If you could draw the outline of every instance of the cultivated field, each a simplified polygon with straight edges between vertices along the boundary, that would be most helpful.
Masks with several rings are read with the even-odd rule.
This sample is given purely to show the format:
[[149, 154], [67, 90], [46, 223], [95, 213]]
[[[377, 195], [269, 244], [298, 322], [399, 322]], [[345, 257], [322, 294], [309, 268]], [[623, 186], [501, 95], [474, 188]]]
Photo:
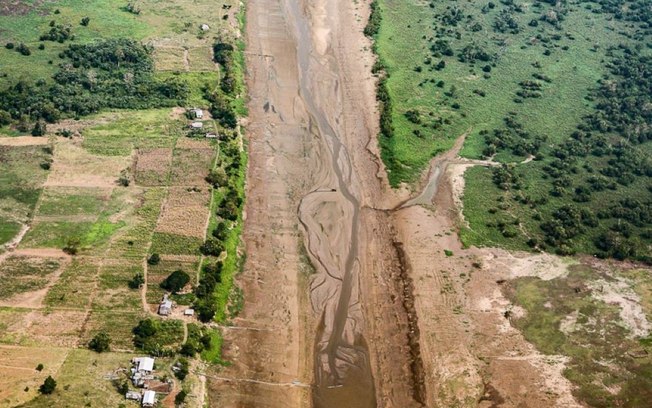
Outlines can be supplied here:
[[[60, 54], [72, 44], [86, 44], [109, 38], [131, 38], [152, 46], [157, 79], [176, 78], [185, 81], [190, 96], [184, 106], [125, 110], [114, 109], [48, 124], [44, 137], [33, 137], [26, 131], [0, 124], [0, 279], [4, 282], [0, 291], [0, 366], [8, 368], [0, 378], [0, 407], [91, 406], [140, 406], [124, 400], [113, 380], [125, 378], [130, 359], [137, 351], [132, 330], [144, 319], [153, 317], [165, 292], [159, 285], [174, 271], [181, 270], [189, 274], [191, 281], [183, 292], [171, 296], [179, 306], [173, 317], [157, 322], [158, 333], [150, 339], [149, 353], [175, 354], [187, 340], [198, 346], [203, 328], [189, 334], [186, 325], [197, 318], [177, 319], [194, 302], [192, 288], [200, 278], [200, 265], [207, 262], [199, 251], [216, 208], [212, 206], [213, 188], [205, 179], [216, 162], [220, 141], [188, 137], [186, 108], [202, 107], [206, 113], [205, 131], [221, 131], [221, 125], [210, 118], [207, 94], [219, 88], [219, 67], [213, 60], [212, 46], [217, 37], [235, 39], [239, 28], [234, 0], [223, 2], [179, 0], [164, 2], [146, 0], [134, 2], [141, 12], [128, 12], [126, 2], [62, 0], [0, 2], [0, 91], [15, 84], [19, 78], [51, 84], [61, 61]], [[193, 373], [184, 384], [179, 379], [164, 406], [173, 406], [174, 395], [184, 387], [192, 390], [190, 406], [203, 407], [204, 390]], [[89, 341], [100, 332], [110, 333], [112, 352], [100, 354], [87, 350]], [[63, 41], [39, 41], [39, 36], [60, 25], [70, 25], [74, 38]], [[53, 395], [39, 395], [38, 388], [49, 374], [58, 381]], [[220, 355], [219, 331], [211, 331], [209, 342], [218, 348], [207, 352], [212, 362]], [[156, 368], [172, 379], [171, 359], [158, 359]], [[4, 46], [9, 42], [30, 48], [30, 56]], [[162, 258], [159, 264], [146, 262], [154, 252]], [[85, 16], [91, 20], [86, 26], [79, 23]], [[200, 29], [201, 23], [211, 26], [205, 32]], [[35, 371], [39, 363], [45, 365], [43, 371]], [[138, 276], [146, 282], [133, 285]]]

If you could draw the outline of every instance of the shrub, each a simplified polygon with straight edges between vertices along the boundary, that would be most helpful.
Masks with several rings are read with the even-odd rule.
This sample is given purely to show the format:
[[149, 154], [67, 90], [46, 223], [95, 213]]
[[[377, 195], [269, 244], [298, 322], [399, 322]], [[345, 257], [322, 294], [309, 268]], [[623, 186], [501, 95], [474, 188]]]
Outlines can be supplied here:
[[160, 255], [157, 253], [153, 253], [147, 260], [148, 265], [158, 265], [160, 262]]
[[48, 395], [53, 393], [55, 389], [57, 384], [55, 380], [50, 376], [48, 376], [45, 380], [43, 384], [39, 387], [39, 391], [41, 394]]
[[41, 363], [39, 363], [36, 368], [36, 370], [40, 372], [44, 369], [44, 365]]
[[89, 348], [99, 353], [105, 352], [110, 350], [110, 344], [111, 340], [109, 336], [106, 332], [97, 333], [89, 343]]
[[128, 284], [129, 288], [134, 289], [138, 289], [145, 283], [143, 274], [141, 273], [137, 273], [129, 282]]
[[82, 19], [80, 23], [83, 26], [88, 26], [89, 22], [90, 22], [90, 18], [89, 17], [86, 17], [82, 18]]

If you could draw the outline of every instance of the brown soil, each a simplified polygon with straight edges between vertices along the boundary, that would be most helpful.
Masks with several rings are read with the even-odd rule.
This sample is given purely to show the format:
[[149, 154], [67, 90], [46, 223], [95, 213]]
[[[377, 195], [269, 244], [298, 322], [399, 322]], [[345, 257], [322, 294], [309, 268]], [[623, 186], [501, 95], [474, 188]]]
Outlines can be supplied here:
[[187, 236], [193, 236], [204, 239], [206, 228], [206, 221], [209, 214], [210, 192], [207, 188], [200, 191], [196, 191], [181, 187], [172, 187], [169, 192], [169, 196], [163, 206], [156, 230], [158, 232], [172, 233]]
[[43, 145], [47, 145], [49, 142], [49, 138], [45, 137], [19, 136], [17, 137], [0, 137], [0, 146], [8, 146], [17, 147], [22, 146]]

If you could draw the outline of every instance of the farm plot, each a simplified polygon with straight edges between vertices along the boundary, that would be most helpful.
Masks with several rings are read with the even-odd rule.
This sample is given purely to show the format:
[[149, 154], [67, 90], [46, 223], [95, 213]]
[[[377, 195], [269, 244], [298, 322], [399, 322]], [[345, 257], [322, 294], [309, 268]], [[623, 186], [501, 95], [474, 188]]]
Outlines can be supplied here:
[[80, 309], [85, 309], [90, 305], [91, 299], [91, 295], [96, 285], [97, 278], [99, 271], [99, 259], [93, 258], [78, 257], [72, 260], [71, 264], [66, 268], [55, 285], [49, 290], [45, 299], [46, 305], [53, 307], [62, 307]]
[[77, 347], [87, 313], [82, 311], [58, 310], [54, 311], [1, 308], [0, 313], [0, 328], [4, 328], [0, 333], [0, 343], [27, 346], [36, 346]]
[[78, 187], [47, 187], [43, 191], [38, 210], [37, 217], [41, 218], [46, 217], [57, 217], [78, 216], [88, 215], [96, 217], [102, 211], [112, 192], [112, 188], [96, 188], [92, 187], [88, 188]]
[[[56, 378], [58, 385], [54, 393], [48, 396], [40, 395], [23, 406], [27, 408], [44, 407], [73, 407], [96, 406], [111, 407], [126, 406], [124, 396], [117, 391], [112, 381], [113, 378], [126, 379], [124, 372], [129, 370], [132, 355], [123, 353], [95, 353], [91, 351], [79, 349], [80, 350], [71, 350], [57, 373]], [[128, 406], [139, 406], [135, 403]]]
[[[39, 387], [48, 375], [55, 375], [63, 363], [68, 353], [68, 349], [49, 347], [45, 348], [29, 348], [14, 346], [0, 346], [0, 364], [3, 368], [0, 372], [0, 406], [7, 407], [17, 406], [37, 396]], [[39, 372], [36, 368], [40, 363], [44, 368]]]
[[171, 178], [171, 185], [186, 186], [206, 186], [205, 178], [208, 174], [216, 154], [214, 149], [176, 149], [173, 159]]
[[183, 47], [167, 46], [155, 47], [154, 57], [155, 65], [157, 71], [167, 71], [180, 72], [187, 71], [186, 51]]
[[157, 225], [156, 231], [165, 233], [174, 234], [203, 239], [205, 235], [206, 225], [209, 216], [210, 194], [208, 187], [202, 189], [198, 188], [172, 187], [170, 190]]
[[160, 283], [173, 272], [179, 270], [183, 271], [189, 274], [191, 278], [190, 285], [196, 285], [197, 270], [199, 265], [199, 257], [185, 256], [187, 257], [165, 257], [156, 265], [150, 265], [148, 268], [147, 302], [151, 304], [158, 304], [161, 300], [165, 291], [160, 287]]
[[[2, 263], [0, 269], [0, 298], [0, 304], [4, 304], [11, 305], [16, 303], [17, 297], [22, 301], [26, 300], [24, 295], [39, 291], [45, 288], [49, 284], [61, 265], [60, 260], [53, 258], [38, 258], [22, 256], [11, 256]], [[42, 296], [38, 296], [38, 301]]]
[[191, 48], [188, 52], [188, 58], [190, 66], [190, 71], [216, 71], [216, 64], [212, 61], [213, 56], [210, 47], [197, 47], [195, 48]]
[[85, 326], [85, 330], [81, 337], [81, 343], [86, 344], [98, 333], [102, 331], [109, 333], [111, 340], [111, 347], [115, 350], [134, 350], [132, 330], [138, 323], [138, 322], [146, 317], [142, 310], [130, 312], [126, 311], [92, 310], [89, 315]]
[[165, 197], [166, 191], [164, 188], [147, 188], [149, 189], [137, 191], [134, 195], [136, 201], [134, 205], [135, 210], [133, 214], [126, 222], [127, 225], [116, 233], [113, 238], [112, 243], [106, 254], [109, 258], [116, 258], [143, 259], [147, 253], [148, 247], [159, 216], [161, 205]]
[[170, 119], [169, 109], [153, 109], [153, 110], [121, 112], [118, 113], [116, 120], [103, 124], [87, 128], [83, 132], [84, 140], [83, 145], [90, 153], [106, 156], [130, 156], [133, 149], [173, 148], [176, 138], [181, 134], [182, 122]]
[[157, 148], [153, 149], [139, 149], [134, 164], [134, 171], [136, 184], [143, 186], [161, 186], [166, 185], [168, 181], [172, 156], [172, 149], [168, 148]]
[[38, 200], [42, 186], [48, 174], [40, 165], [47, 162], [51, 159], [49, 146], [22, 146], [18, 147], [0, 146], [0, 245], [10, 241], [18, 232], [22, 224], [28, 221], [30, 212], [34, 209]]
[[54, 163], [46, 184], [48, 186], [87, 187], [102, 187], [107, 188], [115, 186], [122, 170], [127, 169], [130, 165], [130, 157], [107, 157], [95, 155], [90, 153], [81, 147], [69, 142], [61, 141], [57, 143], [55, 152]]
[[136, 274], [143, 273], [142, 263], [137, 261], [130, 263], [124, 261], [114, 260], [109, 260], [104, 262], [100, 268], [98, 290], [92, 301], [92, 308], [95, 310], [139, 310], [141, 302], [140, 296], [138, 290], [128, 288], [128, 283]]

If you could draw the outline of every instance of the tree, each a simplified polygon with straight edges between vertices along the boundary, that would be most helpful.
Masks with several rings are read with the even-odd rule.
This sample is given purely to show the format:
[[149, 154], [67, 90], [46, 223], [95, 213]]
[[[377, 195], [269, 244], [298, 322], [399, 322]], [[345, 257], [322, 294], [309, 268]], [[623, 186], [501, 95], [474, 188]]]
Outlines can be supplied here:
[[141, 273], [137, 273], [129, 282], [128, 284], [129, 288], [134, 289], [138, 289], [145, 283], [143, 274]]
[[55, 389], [57, 384], [55, 380], [50, 376], [48, 376], [45, 380], [43, 384], [39, 387], [39, 391], [41, 394], [48, 395], [53, 393]]
[[184, 403], [185, 399], [186, 399], [187, 393], [185, 390], [181, 390], [175, 397], [175, 401], [174, 401], [176, 406], [179, 406]]
[[228, 177], [225, 171], [221, 166], [216, 169], [211, 169], [205, 180], [216, 188], [227, 185], [228, 183]]
[[80, 23], [83, 26], [88, 26], [89, 22], [90, 22], [90, 18], [89, 17], [86, 17], [82, 18], [82, 19]]
[[187, 285], [190, 280], [190, 276], [185, 272], [181, 270], [177, 270], [173, 272], [160, 284], [161, 288], [165, 289], [173, 293], [177, 292]]
[[110, 350], [110, 344], [111, 340], [109, 336], [106, 332], [97, 333], [89, 343], [89, 348], [99, 353], [105, 352]]
[[224, 248], [223, 244], [219, 241], [212, 238], [208, 238], [200, 248], [200, 250], [204, 255], [208, 256], [212, 255], [213, 256], [220, 256]]
[[40, 120], [35, 123], [35, 124], [31, 132], [32, 136], [42, 136], [46, 133], [47, 129], [47, 127], [45, 121], [41, 120]]
[[160, 255], [157, 253], [153, 253], [148, 259], [147, 261], [148, 265], [158, 265], [160, 262]]
[[39, 363], [36, 368], [36, 370], [40, 372], [44, 369], [44, 365], [41, 363]]

